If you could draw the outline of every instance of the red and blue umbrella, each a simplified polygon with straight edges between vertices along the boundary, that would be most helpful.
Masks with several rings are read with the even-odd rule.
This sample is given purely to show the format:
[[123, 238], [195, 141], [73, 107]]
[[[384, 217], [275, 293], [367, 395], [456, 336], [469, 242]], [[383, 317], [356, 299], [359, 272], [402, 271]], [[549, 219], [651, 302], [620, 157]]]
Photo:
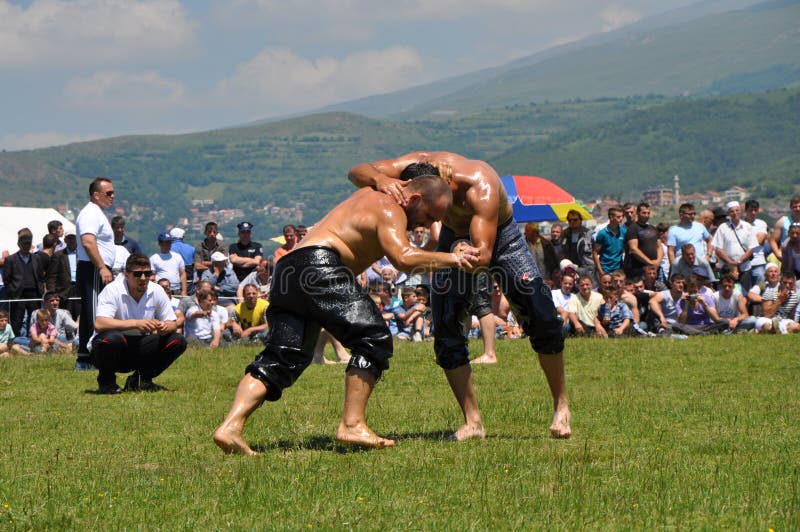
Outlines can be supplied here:
[[519, 222], [560, 220], [565, 222], [568, 211], [573, 210], [579, 212], [584, 220], [591, 220], [592, 216], [586, 208], [570, 194], [549, 180], [535, 176], [508, 176], [500, 177], [512, 206], [514, 218]]

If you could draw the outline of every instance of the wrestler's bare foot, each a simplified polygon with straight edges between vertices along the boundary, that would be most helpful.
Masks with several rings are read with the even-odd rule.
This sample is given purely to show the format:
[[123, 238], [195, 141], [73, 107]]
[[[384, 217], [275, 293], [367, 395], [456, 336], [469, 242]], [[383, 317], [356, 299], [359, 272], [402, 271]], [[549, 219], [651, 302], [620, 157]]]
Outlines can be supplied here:
[[241, 454], [250, 456], [254, 456], [258, 454], [250, 448], [244, 439], [242, 433], [221, 425], [215, 432], [213, 437], [216, 444], [227, 454]]
[[480, 424], [470, 425], [472, 424], [465, 424], [448, 437], [447, 440], [458, 441], [463, 441], [474, 438], [485, 439], [486, 435], [484, 427]]
[[551, 437], [559, 439], [568, 439], [571, 435], [571, 429], [570, 425], [571, 417], [570, 412], [568, 408], [564, 408], [554, 412], [550, 429]]
[[382, 448], [394, 446], [395, 442], [394, 440], [383, 438], [374, 433], [370, 428], [363, 424], [359, 423], [353, 426], [347, 426], [343, 423], [340, 423], [336, 436], [337, 441], [344, 444], [351, 444], [364, 446], [374, 448]]
[[498, 362], [497, 358], [495, 354], [490, 354], [484, 353], [484, 354], [472, 360], [470, 364], [493, 364]]

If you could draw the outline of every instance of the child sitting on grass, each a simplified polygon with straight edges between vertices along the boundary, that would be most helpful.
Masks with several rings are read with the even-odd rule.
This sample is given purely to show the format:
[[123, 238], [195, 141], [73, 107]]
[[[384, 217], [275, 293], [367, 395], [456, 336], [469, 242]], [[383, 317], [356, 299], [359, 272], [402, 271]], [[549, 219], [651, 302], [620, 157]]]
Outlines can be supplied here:
[[605, 302], [605, 314], [601, 320], [602, 324], [606, 331], [606, 336], [614, 338], [623, 336], [628, 334], [633, 318], [631, 311], [627, 305], [619, 301], [619, 297], [616, 290], [611, 289], [609, 290], [604, 290], [603, 294]]
[[68, 344], [57, 339], [56, 326], [49, 321], [52, 315], [50, 310], [46, 308], [40, 308], [36, 314], [36, 320], [30, 327], [30, 348], [33, 353], [44, 353], [50, 351], [70, 351], [72, 347]]
[[419, 304], [417, 298], [414, 287], [404, 286], [401, 293], [402, 299], [402, 305], [393, 309], [398, 329], [397, 338], [401, 340], [405, 340], [422, 341], [422, 334], [424, 327], [424, 321], [423, 314], [425, 310], [425, 305]]
[[4, 310], [0, 310], [0, 358], [8, 357], [13, 353], [24, 355], [27, 355], [28, 353], [23, 346], [15, 344], [13, 341], [15, 337], [13, 330], [8, 322], [9, 318], [8, 312]]

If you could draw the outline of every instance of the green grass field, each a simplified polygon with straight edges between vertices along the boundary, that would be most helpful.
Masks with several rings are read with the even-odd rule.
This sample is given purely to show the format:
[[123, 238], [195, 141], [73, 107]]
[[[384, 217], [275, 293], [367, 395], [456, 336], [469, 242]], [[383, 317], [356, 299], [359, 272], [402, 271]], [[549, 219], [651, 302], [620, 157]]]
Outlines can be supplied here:
[[476, 385], [489, 438], [457, 444], [442, 438], [460, 424], [460, 414], [439, 368], [434, 365], [431, 344], [401, 344], [373, 396], [367, 418], [377, 433], [397, 438], [397, 447], [374, 452], [341, 447], [333, 440], [343, 400], [343, 366], [312, 366], [278, 403], [266, 404], [254, 414], [245, 432], [251, 444], [264, 452], [258, 457], [225, 456], [213, 445], [211, 434], [229, 408], [236, 384], [255, 350], [188, 351], [159, 380], [170, 392], [95, 396], [94, 373], [73, 373], [71, 356], [0, 359], [0, 529], [446, 529], [698, 529], [797, 530], [800, 526], [800, 351], [796, 337], [742, 335], [674, 340], [568, 340], [566, 364], [574, 433], [571, 440], [555, 441], [546, 436], [552, 409], [543, 376], [526, 340], [500, 341], [498, 347], [499, 365], [474, 368]]

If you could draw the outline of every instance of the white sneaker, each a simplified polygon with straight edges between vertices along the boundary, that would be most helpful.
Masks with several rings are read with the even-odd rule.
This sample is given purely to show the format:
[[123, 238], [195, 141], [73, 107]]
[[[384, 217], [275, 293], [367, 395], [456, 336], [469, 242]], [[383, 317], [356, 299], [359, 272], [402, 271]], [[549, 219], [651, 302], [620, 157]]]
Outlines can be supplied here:
[[419, 342], [423, 341], [423, 339], [421, 334], [419, 331], [415, 331], [413, 335], [413, 341], [415, 342]]

